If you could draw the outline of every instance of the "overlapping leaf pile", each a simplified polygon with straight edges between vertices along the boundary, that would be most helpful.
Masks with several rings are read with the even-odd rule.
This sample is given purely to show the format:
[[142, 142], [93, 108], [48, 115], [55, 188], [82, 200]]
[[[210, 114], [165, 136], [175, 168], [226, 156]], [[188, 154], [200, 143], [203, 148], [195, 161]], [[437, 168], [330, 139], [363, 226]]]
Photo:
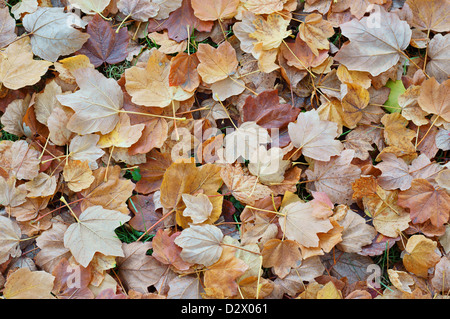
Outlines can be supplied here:
[[11, 298], [448, 298], [450, 287], [450, 173], [448, 164], [450, 144], [450, 37], [450, 5], [448, 1], [333, 0], [88, 0], [48, 1], [26, 0], [0, 3], [0, 103], [2, 131], [0, 150], [0, 283], [2, 297]]

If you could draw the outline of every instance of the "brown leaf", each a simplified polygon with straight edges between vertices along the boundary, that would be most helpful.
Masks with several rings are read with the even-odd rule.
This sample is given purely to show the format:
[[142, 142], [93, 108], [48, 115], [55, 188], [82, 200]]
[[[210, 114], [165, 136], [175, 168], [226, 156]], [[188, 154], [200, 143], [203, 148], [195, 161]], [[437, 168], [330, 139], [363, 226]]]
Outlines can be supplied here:
[[[185, 206], [182, 200], [182, 194], [188, 194], [193, 195], [201, 190], [204, 195], [218, 195], [217, 190], [222, 186], [222, 179], [220, 175], [220, 167], [213, 164], [208, 164], [198, 167], [193, 163], [183, 163], [175, 162], [166, 170], [161, 187], [161, 203], [164, 208], [170, 210], [175, 210], [177, 223], [186, 228], [191, 219], [182, 215]], [[207, 222], [211, 223], [218, 219], [221, 213], [223, 196], [216, 196], [217, 200], [213, 202], [213, 210]]]
[[275, 274], [281, 279], [287, 276], [292, 268], [296, 268], [297, 264], [301, 259], [301, 254], [297, 242], [290, 240], [286, 240], [282, 241], [278, 239], [271, 239], [265, 243], [262, 251], [263, 267], [270, 268], [272, 267]]
[[[129, 212], [126, 201], [132, 194], [135, 184], [130, 180], [125, 179], [120, 176], [121, 171], [120, 166], [114, 166], [108, 168], [102, 167], [93, 171], [94, 180], [91, 185], [80, 193], [84, 198], [81, 204], [81, 209], [84, 210], [92, 206], [100, 205], [105, 209], [118, 211], [126, 215], [130, 213]], [[105, 181], [105, 176], [107, 176], [107, 181]]]
[[437, 244], [436, 242], [422, 235], [414, 235], [409, 238], [405, 248], [406, 253], [403, 257], [403, 263], [405, 267], [408, 271], [413, 273], [420, 277], [424, 278], [428, 278], [428, 269], [435, 266], [439, 261], [440, 257], [435, 251]]
[[178, 42], [180, 42], [189, 38], [194, 28], [199, 31], [210, 32], [213, 25], [213, 21], [202, 21], [195, 16], [191, 4], [191, 0], [183, 0], [181, 5], [182, 6], [170, 13], [168, 18], [164, 20], [150, 20], [149, 27], [148, 25], [149, 32], [159, 31], [167, 29], [170, 38]]
[[225, 296], [230, 297], [236, 295], [238, 292], [238, 285], [235, 280], [242, 275], [248, 268], [247, 264], [238, 258], [235, 257], [235, 248], [225, 247], [223, 250], [219, 260], [208, 267], [204, 274], [204, 280], [205, 288], [216, 289], [221, 292]]
[[179, 246], [174, 243], [175, 239], [180, 235], [180, 232], [170, 234], [162, 229], [159, 229], [155, 236], [153, 237], [152, 242], [152, 247], [153, 251], [152, 256], [156, 258], [160, 262], [164, 264], [170, 265], [181, 271], [189, 269], [192, 264], [183, 260], [180, 255], [182, 250]]
[[399, 193], [398, 200], [398, 205], [410, 209], [411, 218], [413, 223], [422, 223], [428, 220], [430, 220], [433, 225], [440, 227], [448, 221], [450, 214], [450, 197], [445, 190], [438, 188], [436, 189], [431, 183], [424, 179], [419, 178], [412, 181], [410, 189]]
[[142, 293], [146, 293], [148, 292], [147, 288], [152, 285], [158, 282], [161, 277], [167, 269], [167, 266], [163, 265], [155, 258], [146, 254], [146, 253], [152, 246], [151, 242], [133, 242], [129, 244], [122, 242], [122, 249], [125, 256], [117, 258], [117, 266], [119, 270], [119, 276], [122, 282], [125, 284], [128, 289], [132, 289]]
[[332, 202], [340, 204], [351, 204], [353, 201], [352, 197], [353, 193], [351, 184], [354, 180], [359, 178], [361, 173], [361, 169], [355, 165], [351, 164], [351, 162], [354, 156], [354, 151], [350, 150], [343, 150], [339, 156], [332, 157], [329, 162], [316, 161], [313, 168], [306, 171], [307, 178], [311, 181], [307, 185], [308, 189], [316, 191], [325, 192]]
[[3, 296], [7, 299], [52, 299], [56, 298], [51, 294], [55, 277], [44, 271], [32, 271], [28, 268], [20, 268], [8, 276], [8, 277], [4, 287]]
[[439, 85], [435, 78], [430, 78], [423, 83], [421, 87], [419, 99], [418, 98], [419, 105], [423, 110], [429, 113], [437, 115], [445, 120], [445, 121], [450, 122], [450, 104], [449, 100], [450, 84], [450, 80], [448, 80]]
[[171, 61], [169, 76], [169, 86], [179, 86], [186, 91], [191, 92], [195, 90], [199, 86], [200, 82], [200, 77], [197, 71], [198, 64], [201, 63], [197, 57], [197, 53], [192, 54], [188, 54], [184, 52], [179, 52]]
[[121, 29], [117, 32], [113, 29], [111, 24], [102, 18], [97, 13], [88, 24], [86, 31], [90, 36], [88, 40], [84, 43], [82, 48], [78, 52], [89, 57], [91, 63], [96, 67], [100, 66], [102, 63], [115, 64], [124, 61], [128, 54], [127, 50], [129, 39], [128, 33], [126, 28]]
[[211, 2], [212, 1], [195, 0], [191, 0], [191, 4], [194, 11], [196, 17], [203, 21], [212, 21], [219, 20], [220, 24], [222, 20], [233, 18], [236, 13], [239, 4], [239, 0], [219, 0]]

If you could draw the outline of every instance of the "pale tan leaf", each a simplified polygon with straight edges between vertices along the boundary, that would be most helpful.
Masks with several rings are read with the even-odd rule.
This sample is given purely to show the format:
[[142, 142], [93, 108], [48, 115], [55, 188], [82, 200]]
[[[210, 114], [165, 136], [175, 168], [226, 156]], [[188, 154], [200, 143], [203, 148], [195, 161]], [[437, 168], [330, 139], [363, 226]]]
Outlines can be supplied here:
[[14, 90], [37, 83], [46, 72], [51, 63], [47, 61], [39, 61], [33, 59], [33, 53], [31, 49], [29, 36], [12, 43], [4, 50], [0, 56], [0, 83], [6, 87]]
[[51, 294], [53, 288], [54, 276], [44, 271], [32, 271], [28, 268], [20, 268], [8, 276], [3, 293], [3, 296], [7, 299], [52, 299], [56, 298]]
[[2, 264], [8, 260], [9, 256], [13, 257], [19, 257], [21, 254], [20, 244], [21, 232], [20, 228], [17, 223], [10, 219], [4, 216], [0, 216], [0, 264]]
[[73, 26], [82, 27], [86, 25], [75, 13], [65, 13], [62, 8], [39, 7], [34, 13], [26, 15], [22, 21], [25, 28], [30, 34], [33, 53], [47, 61], [56, 62], [59, 56], [69, 55], [80, 49], [90, 36], [78, 30]]
[[95, 69], [87, 68], [73, 70], [72, 72], [80, 89], [73, 94], [57, 95], [57, 98], [60, 103], [73, 109], [75, 113], [70, 119], [67, 126], [70, 130], [79, 134], [87, 134], [97, 132], [104, 134], [111, 132], [119, 121], [119, 111], [123, 105], [123, 94], [121, 88], [113, 78], [107, 78]]
[[70, 225], [64, 235], [64, 246], [70, 249], [71, 253], [75, 258], [83, 267], [87, 267], [97, 251], [107, 256], [124, 256], [121, 245], [121, 241], [117, 237], [114, 230], [128, 221], [130, 217], [118, 211], [104, 209], [102, 206], [91, 206], [84, 210], [79, 217], [79, 220], [75, 223]]
[[175, 240], [175, 244], [183, 248], [180, 255], [186, 262], [201, 264], [206, 266], [210, 266], [219, 260], [223, 249], [221, 245], [220, 245], [223, 238], [223, 235], [221, 230], [215, 226], [211, 225], [193, 225], [190, 227], [183, 230], [179, 236]]

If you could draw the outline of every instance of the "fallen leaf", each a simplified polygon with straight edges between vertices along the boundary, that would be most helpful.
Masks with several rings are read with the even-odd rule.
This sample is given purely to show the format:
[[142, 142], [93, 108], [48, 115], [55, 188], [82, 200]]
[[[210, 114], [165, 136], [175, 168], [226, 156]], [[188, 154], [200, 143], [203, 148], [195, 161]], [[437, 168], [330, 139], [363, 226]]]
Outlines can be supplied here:
[[32, 85], [39, 81], [43, 75], [44, 75], [51, 64], [51, 62], [45, 61], [38, 61], [33, 59], [33, 53], [31, 52], [30, 39], [26, 37], [10, 44], [4, 51], [0, 57], [0, 84], [10, 89], [16, 90], [29, 85]]
[[419, 105], [422, 109], [428, 113], [434, 114], [442, 117], [445, 121], [450, 122], [450, 104], [448, 101], [448, 96], [450, 81], [448, 80], [439, 85], [435, 78], [430, 78], [423, 83], [421, 87], [420, 95], [418, 101]]
[[0, 231], [0, 245], [1, 249], [0, 258], [0, 263], [2, 264], [8, 260], [11, 255], [12, 258], [19, 257], [21, 254], [20, 244], [21, 232], [20, 227], [14, 221], [9, 218], [0, 215]]
[[179, 87], [173, 87], [169, 85], [170, 62], [164, 53], [162, 53], [157, 50], [153, 50], [148, 60], [145, 68], [135, 66], [125, 71], [126, 84], [125, 85], [127, 91], [132, 97], [132, 102], [140, 105], [158, 107], [164, 108], [172, 104], [172, 107], [175, 108], [174, 101], [183, 101], [189, 99], [192, 95], [192, 93], [187, 92]]
[[205, 288], [213, 289], [215, 288], [225, 296], [231, 297], [238, 293], [238, 286], [236, 279], [242, 275], [248, 268], [247, 264], [238, 258], [235, 257], [235, 248], [225, 247], [222, 252], [219, 259], [213, 264], [209, 265], [204, 275], [204, 280]]
[[88, 161], [70, 160], [65, 164], [63, 172], [64, 180], [71, 191], [78, 192], [90, 186], [95, 179], [92, 173], [92, 171], [89, 167]]
[[51, 294], [55, 278], [54, 276], [44, 271], [32, 271], [28, 268], [20, 268], [9, 275], [5, 284], [3, 294], [6, 299], [52, 299], [56, 298]]
[[194, 11], [195, 16], [201, 20], [206, 21], [212, 21], [219, 20], [219, 24], [223, 20], [233, 18], [236, 13], [239, 4], [239, 0], [220, 0], [212, 2], [199, 0], [191, 0], [191, 4]]
[[110, 1], [111, 0], [70, 0], [70, 3], [75, 7], [79, 9], [83, 12], [87, 14], [91, 14], [100, 13], [109, 5]]
[[437, 243], [430, 239], [422, 235], [414, 235], [409, 238], [405, 248], [406, 253], [403, 257], [403, 264], [407, 271], [411, 272], [420, 277], [424, 278], [428, 278], [428, 269], [435, 266], [440, 260], [440, 256], [435, 252], [436, 246], [437, 248]]
[[323, 20], [321, 14], [314, 13], [306, 16], [305, 20], [299, 27], [299, 36], [302, 40], [306, 42], [315, 55], [318, 56], [319, 54], [319, 50], [329, 50], [329, 44], [328, 39], [334, 34], [334, 30], [332, 25], [329, 21]]
[[122, 224], [128, 221], [130, 217], [117, 211], [104, 209], [102, 206], [92, 206], [85, 209], [79, 217], [76, 223], [70, 225], [64, 235], [64, 246], [69, 248], [74, 257], [81, 266], [87, 267], [93, 258], [95, 253], [98, 252], [108, 256], [124, 256], [120, 241], [113, 230]]
[[148, 21], [149, 19], [157, 16], [160, 9], [159, 4], [151, 0], [119, 0], [117, 3], [117, 8], [126, 16], [128, 16], [136, 20], [144, 22]]
[[270, 195], [272, 192], [269, 187], [258, 182], [258, 177], [252, 176], [248, 172], [244, 171], [240, 165], [231, 165], [229, 164], [223, 168], [220, 174], [224, 182], [232, 193], [234, 197], [240, 201], [245, 204], [252, 205], [258, 200]]
[[129, 41], [130, 40], [126, 29], [121, 29], [117, 32], [112, 27], [109, 22], [100, 17], [97, 13], [88, 24], [86, 30], [90, 37], [89, 38], [78, 52], [89, 57], [90, 61], [95, 67], [99, 67], [102, 63], [115, 64], [124, 61], [128, 54], [127, 49]]
[[45, 8], [39, 7], [34, 13], [28, 14], [23, 18], [23, 25], [30, 34], [31, 47], [34, 54], [48, 61], [56, 62], [59, 56], [69, 55], [80, 49], [90, 36], [73, 27], [83, 28], [86, 24], [78, 16], [73, 13], [65, 13], [62, 8]]
[[318, 247], [319, 241], [318, 233], [325, 233], [332, 229], [333, 227], [331, 223], [327, 218], [321, 219], [313, 216], [313, 208], [310, 202], [302, 202], [301, 200], [297, 200], [283, 207], [280, 211], [279, 223], [283, 232], [288, 239], [294, 240], [299, 244], [306, 247]]
[[411, 219], [414, 224], [422, 223], [428, 220], [437, 227], [440, 227], [448, 221], [450, 212], [450, 197], [445, 190], [434, 187], [431, 183], [424, 179], [418, 178], [420, 179], [414, 179], [411, 183], [411, 188], [405, 191], [400, 192], [398, 196], [398, 205], [410, 209]]
[[4, 7], [6, 8], [0, 8], [0, 18], [1, 16], [0, 23], [0, 48], [2, 48], [11, 43], [17, 36], [15, 32], [15, 26], [16, 28], [15, 20], [10, 16], [8, 8]]
[[119, 121], [119, 111], [123, 105], [123, 94], [121, 89], [114, 79], [107, 78], [95, 69], [88, 68], [73, 70], [72, 72], [80, 89], [74, 93], [62, 95], [58, 95], [57, 98], [60, 103], [73, 109], [75, 113], [70, 119], [67, 126], [72, 131], [79, 134], [87, 134], [97, 132], [104, 134], [111, 132]]
[[194, 29], [199, 31], [210, 32], [213, 25], [213, 21], [203, 21], [197, 18], [195, 15], [191, 5], [191, 0], [182, 0], [180, 5], [180, 1], [165, 1], [157, 0], [162, 5], [172, 4], [174, 6], [170, 8], [167, 13], [168, 17], [161, 15], [161, 9], [156, 19], [165, 19], [163, 20], [156, 20], [152, 23], [149, 24], [149, 32], [160, 31], [166, 29], [168, 30], [169, 38], [178, 42], [188, 39]]
[[314, 110], [298, 114], [297, 123], [290, 123], [288, 126], [289, 133], [292, 143], [296, 148], [301, 149], [303, 155], [316, 160], [325, 161], [329, 161], [331, 156], [337, 155], [342, 151], [343, 147], [342, 143], [334, 138], [338, 135], [336, 122], [324, 121], [320, 120], [318, 112]]
[[448, 18], [450, 11], [450, 5], [447, 3], [434, 0], [430, 0], [425, 2], [416, 0], [407, 0], [406, 3], [410, 9], [412, 13], [411, 25], [421, 30], [432, 30], [438, 32], [443, 32], [450, 31], [450, 22]]
[[199, 193], [201, 194], [194, 195], [186, 194], [182, 194], [182, 199], [186, 206], [182, 214], [186, 217], [190, 217], [194, 225], [195, 224], [200, 224], [207, 220], [208, 220], [213, 209], [213, 206], [208, 197], [209, 196]]
[[354, 180], [359, 178], [361, 174], [361, 169], [355, 165], [350, 164], [354, 157], [354, 150], [343, 150], [339, 156], [332, 157], [329, 162], [316, 161], [313, 169], [306, 170], [307, 179], [311, 181], [307, 184], [307, 188], [314, 191], [318, 191], [326, 193], [332, 202], [340, 204], [345, 204], [350, 205], [353, 201], [352, 197], [353, 191], [351, 184]]
[[263, 267], [268, 268], [272, 268], [274, 273], [282, 279], [286, 277], [289, 273], [292, 268], [296, 268], [297, 264], [301, 259], [301, 254], [297, 242], [290, 240], [286, 240], [282, 241], [278, 239], [271, 239], [265, 243], [261, 253], [263, 259], [262, 263]]
[[[382, 7], [379, 11], [370, 15], [379, 15], [377, 21], [380, 27], [374, 28], [371, 16], [362, 18], [361, 20], [355, 19], [340, 25], [341, 30], [343, 35], [349, 39], [350, 43], [344, 45], [335, 56], [335, 60], [345, 65], [349, 70], [366, 71], [376, 76], [392, 67], [399, 61], [402, 51], [406, 49], [409, 44], [412, 34], [409, 26], [406, 21], [402, 21], [395, 13], [387, 12]], [[371, 42], [371, 46], [366, 44]]]
[[221, 242], [223, 238], [223, 235], [220, 229], [212, 225], [192, 225], [188, 228], [183, 230], [179, 236], [175, 239], [174, 243], [182, 248], [180, 255], [183, 260], [193, 264], [201, 264], [208, 267], [212, 265], [218, 261], [222, 253], [223, 249]]
[[152, 240], [152, 247], [153, 251], [152, 256], [156, 258], [160, 262], [164, 264], [170, 265], [181, 271], [185, 271], [189, 269], [192, 265], [192, 264], [183, 260], [180, 255], [182, 248], [176, 245], [174, 241], [180, 234], [180, 232], [170, 234], [162, 229], [159, 229], [155, 236]]
[[117, 266], [120, 271], [119, 276], [128, 289], [132, 289], [142, 293], [146, 293], [149, 286], [156, 284], [166, 270], [166, 267], [153, 257], [146, 254], [146, 252], [152, 247], [151, 242], [137, 242], [133, 242], [129, 244], [122, 242], [121, 251], [123, 251], [123, 255], [117, 258]]
[[[129, 212], [126, 201], [132, 194], [135, 184], [130, 180], [124, 178], [120, 176], [121, 171], [120, 166], [117, 165], [112, 167], [102, 167], [93, 171], [94, 180], [89, 187], [81, 191], [80, 195], [84, 198], [81, 204], [82, 210], [89, 208], [87, 207], [102, 205], [104, 209], [118, 211], [122, 213], [126, 216]], [[105, 182], [105, 176], [107, 179]]]

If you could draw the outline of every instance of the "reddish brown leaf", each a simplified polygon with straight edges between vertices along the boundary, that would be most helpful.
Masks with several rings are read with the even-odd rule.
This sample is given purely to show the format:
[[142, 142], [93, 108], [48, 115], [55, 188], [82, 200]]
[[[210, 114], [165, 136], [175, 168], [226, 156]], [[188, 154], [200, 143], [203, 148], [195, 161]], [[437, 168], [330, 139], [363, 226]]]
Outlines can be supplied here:
[[115, 64], [124, 61], [128, 54], [127, 49], [129, 41], [128, 33], [126, 28], [121, 28], [117, 34], [109, 22], [100, 17], [100, 15], [96, 14], [87, 27], [87, 33], [91, 36], [88, 40], [78, 52], [89, 57], [91, 63], [96, 67], [100, 66], [103, 63]]

